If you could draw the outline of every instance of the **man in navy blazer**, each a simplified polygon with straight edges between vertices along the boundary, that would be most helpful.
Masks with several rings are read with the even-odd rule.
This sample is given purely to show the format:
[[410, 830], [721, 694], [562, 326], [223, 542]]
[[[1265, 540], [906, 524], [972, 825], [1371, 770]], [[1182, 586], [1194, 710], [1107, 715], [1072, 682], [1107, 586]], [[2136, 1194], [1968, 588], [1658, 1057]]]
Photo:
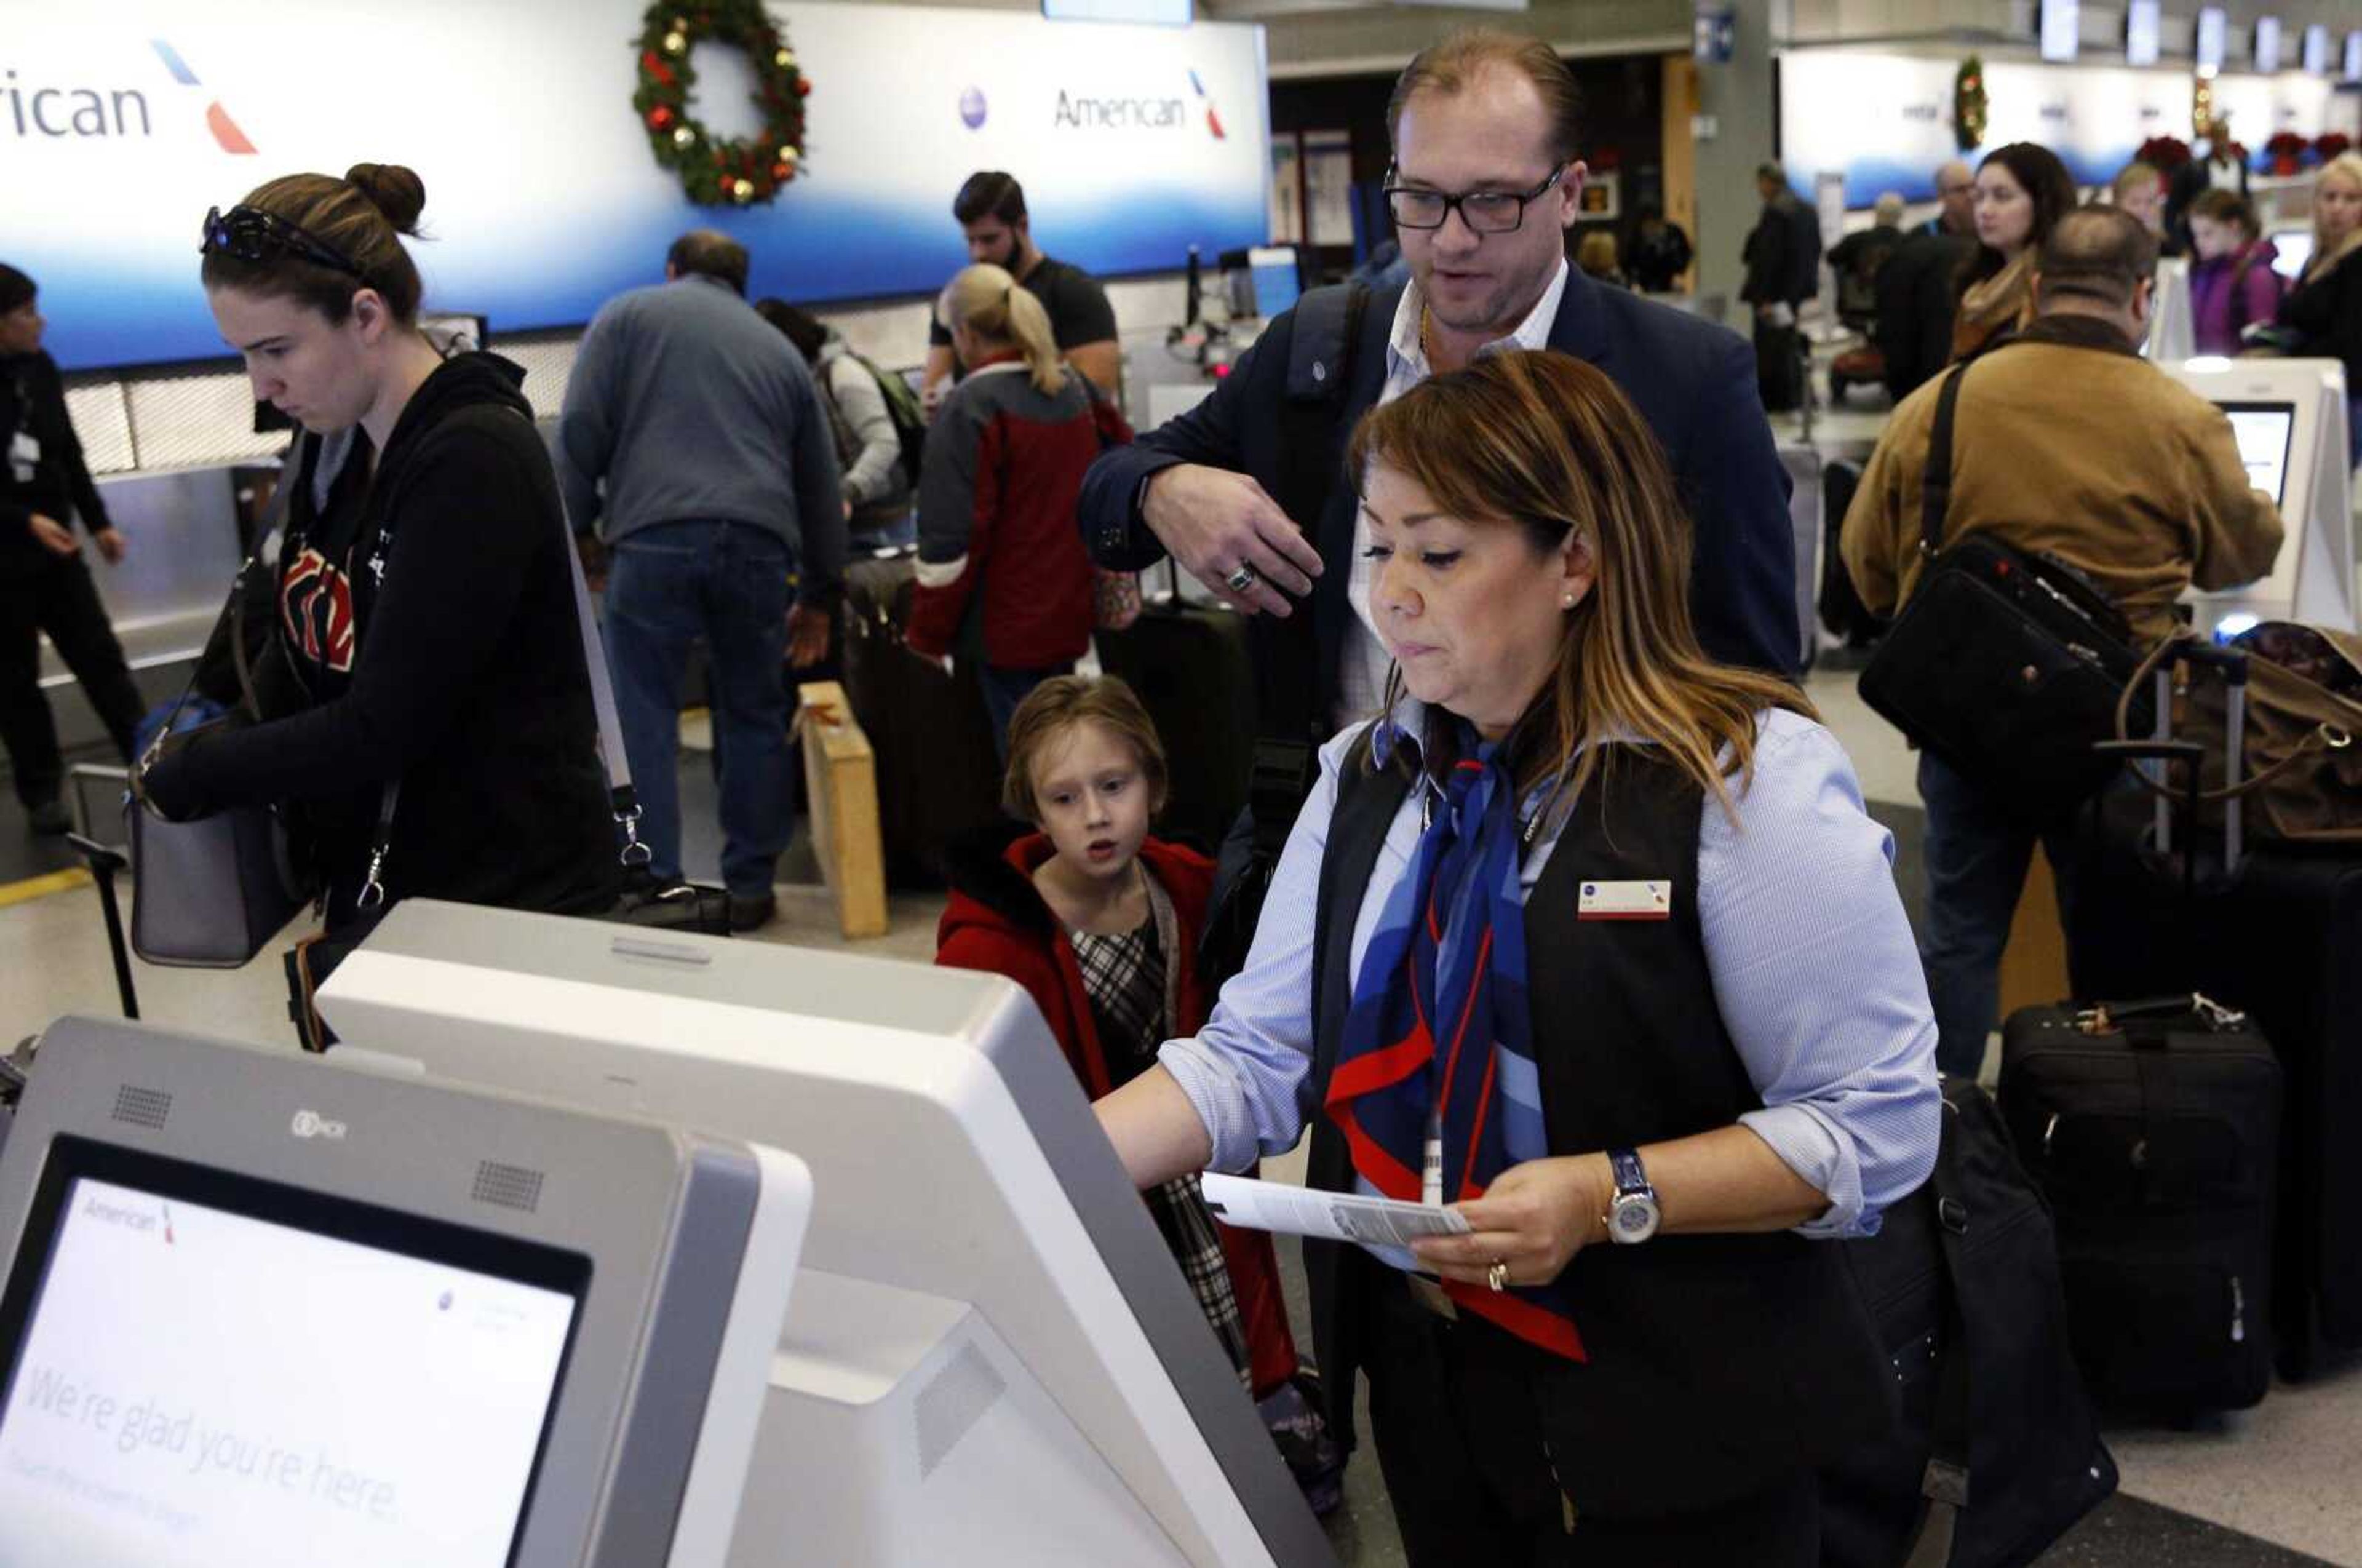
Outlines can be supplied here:
[[[1574, 156], [1575, 83], [1555, 53], [1539, 41], [1477, 29], [1422, 51], [1399, 78], [1387, 115], [1396, 166], [1387, 189], [1412, 280], [1373, 293], [1358, 326], [1329, 468], [1354, 418], [1433, 372], [1458, 369], [1496, 342], [1567, 352], [1598, 366], [1631, 398], [1661, 441], [1695, 525], [1692, 602], [1701, 643], [1715, 658], [1793, 674], [1801, 661], [1789, 486], [1759, 399], [1752, 349], [1737, 333], [1590, 279], [1564, 263], [1563, 232], [1575, 219], [1585, 168]], [[1318, 665], [1306, 719], [1317, 734], [1376, 710], [1386, 666], [1370, 621], [1363, 531], [1352, 485], [1341, 470], [1297, 525], [1277, 502], [1291, 461], [1289, 404], [1326, 392], [1334, 354], [1297, 338], [1314, 297], [1277, 319], [1203, 404], [1093, 464], [1077, 508], [1088, 549], [1102, 567], [1136, 570], [1166, 555], [1256, 620], [1257, 663], [1269, 706], [1271, 665], [1301, 662], [1303, 645], [1272, 622], [1309, 594]]]

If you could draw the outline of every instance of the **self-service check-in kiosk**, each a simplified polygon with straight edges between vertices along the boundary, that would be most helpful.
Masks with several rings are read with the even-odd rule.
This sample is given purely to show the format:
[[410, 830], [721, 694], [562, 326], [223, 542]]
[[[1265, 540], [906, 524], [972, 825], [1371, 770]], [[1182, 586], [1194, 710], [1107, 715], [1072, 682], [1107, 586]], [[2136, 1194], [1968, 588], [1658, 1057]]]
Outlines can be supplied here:
[[2343, 367], [2335, 359], [2202, 359], [2161, 364], [2176, 380], [2224, 410], [2252, 484], [2276, 498], [2287, 534], [2273, 570], [2257, 582], [2217, 592], [2189, 592], [2200, 630], [2229, 636], [2262, 619], [2290, 619], [2334, 629], [2356, 631], [2356, 567]]
[[2188, 259], [2180, 258], [2162, 258], [2156, 266], [2150, 326], [2142, 349], [2144, 356], [2162, 365], [2184, 361], [2195, 354], [2194, 316]]
[[0, 1305], [0, 1565], [28, 1568], [719, 1568], [735, 1515], [811, 1198], [809, 1176], [794, 1158], [739, 1143], [127, 1024], [65, 1020], [47, 1032], [0, 1161], [0, 1242], [9, 1261]]
[[818, 1198], [730, 1561], [737, 1568], [792, 1564], [1329, 1564], [1334, 1558], [1030, 998], [999, 977], [766, 944], [633, 931], [613, 925], [415, 900], [400, 904], [321, 992], [320, 1005], [345, 1047], [422, 1061], [436, 1073], [791, 1148], [811, 1166]]

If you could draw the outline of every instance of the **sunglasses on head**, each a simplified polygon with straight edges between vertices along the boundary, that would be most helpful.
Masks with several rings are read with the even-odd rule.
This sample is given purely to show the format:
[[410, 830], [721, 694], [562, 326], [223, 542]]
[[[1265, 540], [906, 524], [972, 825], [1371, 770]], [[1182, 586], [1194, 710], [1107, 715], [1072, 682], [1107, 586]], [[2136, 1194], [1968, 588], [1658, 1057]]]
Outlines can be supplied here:
[[259, 262], [288, 255], [365, 281], [363, 271], [340, 251], [309, 234], [297, 225], [249, 206], [237, 205], [226, 212], [217, 207], [209, 209], [204, 221], [199, 254], [222, 254], [242, 261]]

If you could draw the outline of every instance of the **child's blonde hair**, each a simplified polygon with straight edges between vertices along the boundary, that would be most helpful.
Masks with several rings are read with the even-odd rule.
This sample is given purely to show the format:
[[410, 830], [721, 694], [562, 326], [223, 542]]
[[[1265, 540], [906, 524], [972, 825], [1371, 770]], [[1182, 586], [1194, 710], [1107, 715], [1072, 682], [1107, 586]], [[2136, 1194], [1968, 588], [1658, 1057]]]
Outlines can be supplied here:
[[1165, 756], [1153, 722], [1128, 683], [1115, 677], [1088, 678], [1070, 675], [1053, 678], [1033, 690], [1016, 708], [1009, 724], [1007, 766], [1002, 787], [1002, 806], [1010, 815], [1039, 824], [1040, 816], [1032, 777], [1032, 766], [1043, 750], [1077, 723], [1098, 722], [1133, 749], [1148, 789], [1151, 814], [1161, 812], [1167, 800], [1168, 773]]

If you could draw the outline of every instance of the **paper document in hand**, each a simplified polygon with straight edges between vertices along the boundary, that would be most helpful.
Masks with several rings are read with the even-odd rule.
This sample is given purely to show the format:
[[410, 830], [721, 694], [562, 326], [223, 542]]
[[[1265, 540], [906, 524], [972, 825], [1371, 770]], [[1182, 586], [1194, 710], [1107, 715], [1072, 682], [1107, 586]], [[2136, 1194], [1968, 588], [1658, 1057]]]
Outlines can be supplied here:
[[1306, 1188], [1286, 1184], [1209, 1173], [1201, 1177], [1201, 1191], [1214, 1216], [1232, 1226], [1383, 1246], [1404, 1246], [1418, 1237], [1468, 1233], [1472, 1228], [1457, 1209]]

